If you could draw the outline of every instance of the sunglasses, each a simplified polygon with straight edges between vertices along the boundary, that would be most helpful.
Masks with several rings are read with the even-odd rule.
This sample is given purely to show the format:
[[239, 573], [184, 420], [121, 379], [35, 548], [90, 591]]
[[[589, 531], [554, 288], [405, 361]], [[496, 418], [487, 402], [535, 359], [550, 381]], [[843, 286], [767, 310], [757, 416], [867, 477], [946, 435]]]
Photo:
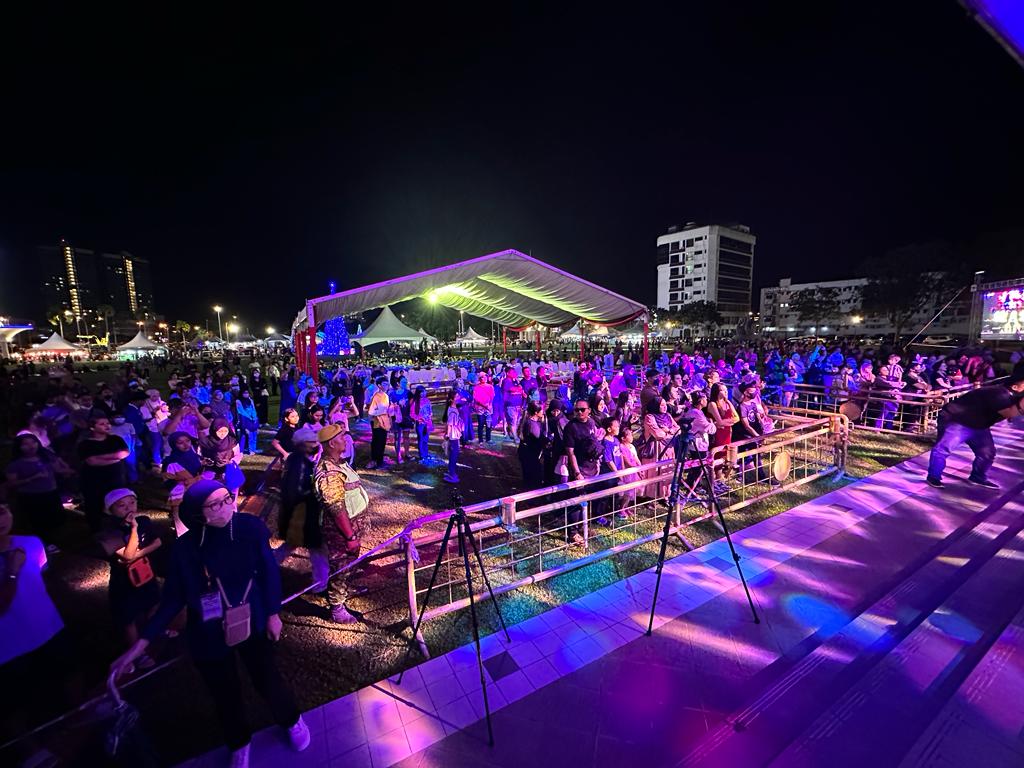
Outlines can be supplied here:
[[588, 412], [591, 409], [587, 408], [574, 408], [575, 412], [580, 413]]

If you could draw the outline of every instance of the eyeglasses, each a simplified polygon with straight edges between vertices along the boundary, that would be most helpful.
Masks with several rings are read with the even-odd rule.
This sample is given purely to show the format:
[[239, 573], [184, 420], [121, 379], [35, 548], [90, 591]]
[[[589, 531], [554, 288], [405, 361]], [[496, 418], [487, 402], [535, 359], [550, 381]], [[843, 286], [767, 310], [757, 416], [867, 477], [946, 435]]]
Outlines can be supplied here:
[[574, 408], [575, 412], [580, 413], [588, 412], [590, 410], [588, 406], [583, 408]]
[[203, 508], [211, 511], [218, 512], [223, 510], [227, 507], [230, 507], [235, 501], [235, 495], [229, 492], [229, 493], [218, 500], [214, 500], [206, 502]]

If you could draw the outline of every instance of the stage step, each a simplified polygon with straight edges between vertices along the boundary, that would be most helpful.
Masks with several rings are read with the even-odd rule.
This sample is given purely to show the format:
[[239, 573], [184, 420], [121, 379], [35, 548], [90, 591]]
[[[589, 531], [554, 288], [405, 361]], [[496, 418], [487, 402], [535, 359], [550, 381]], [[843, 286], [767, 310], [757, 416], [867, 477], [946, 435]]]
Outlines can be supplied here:
[[809, 724], [865, 675], [1024, 527], [1024, 502], [1017, 500], [1024, 488], [1020, 483], [975, 514], [907, 566], [880, 583], [854, 611], [855, 618], [840, 627], [826, 627], [803, 641], [757, 676], [754, 687], [759, 695], [709, 732], [682, 763], [686, 768], [745, 765], [766, 765], [789, 745]]
[[1019, 515], [1012, 538], [1006, 541], [1010, 528], [995, 537], [1000, 547], [990, 555], [975, 555], [970, 562], [980, 564], [948, 598], [814, 721], [785, 751], [769, 764], [774, 768], [801, 768], [826, 765], [830, 768], [897, 766], [994, 643], [1024, 603], [1024, 532], [1024, 519]]
[[948, 768], [979, 763], [979, 755], [984, 755], [985, 768], [1018, 768], [1024, 764], [1024, 609], [1022, 609], [915, 744], [901, 764], [901, 768]]

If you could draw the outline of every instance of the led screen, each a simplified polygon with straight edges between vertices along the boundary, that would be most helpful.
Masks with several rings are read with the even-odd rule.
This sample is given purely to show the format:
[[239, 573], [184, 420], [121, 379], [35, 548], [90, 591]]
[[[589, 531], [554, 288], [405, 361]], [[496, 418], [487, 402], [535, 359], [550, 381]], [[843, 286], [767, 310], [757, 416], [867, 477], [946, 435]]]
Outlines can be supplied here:
[[988, 339], [1017, 340], [1024, 338], [1024, 285], [1007, 289], [987, 292], [983, 294], [981, 336]]

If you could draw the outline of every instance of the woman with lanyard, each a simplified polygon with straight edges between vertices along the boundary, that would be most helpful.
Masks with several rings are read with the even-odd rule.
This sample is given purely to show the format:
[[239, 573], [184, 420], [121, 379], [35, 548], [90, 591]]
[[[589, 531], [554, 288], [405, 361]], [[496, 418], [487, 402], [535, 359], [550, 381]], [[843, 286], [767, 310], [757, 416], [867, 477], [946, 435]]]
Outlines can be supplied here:
[[187, 490], [180, 508], [180, 517], [188, 529], [172, 549], [169, 570], [158, 610], [131, 648], [111, 665], [112, 675], [122, 675], [183, 608], [187, 610], [186, 638], [189, 651], [214, 700], [232, 756], [232, 768], [248, 768], [251, 730], [245, 711], [242, 686], [235, 657], [240, 657], [256, 690], [267, 703], [277, 723], [287, 730], [291, 746], [298, 752], [309, 746], [310, 734], [275, 663], [272, 642], [279, 640], [282, 629], [280, 616], [281, 580], [269, 543], [269, 530], [256, 516], [237, 514], [235, 498], [219, 481], [201, 480]]

